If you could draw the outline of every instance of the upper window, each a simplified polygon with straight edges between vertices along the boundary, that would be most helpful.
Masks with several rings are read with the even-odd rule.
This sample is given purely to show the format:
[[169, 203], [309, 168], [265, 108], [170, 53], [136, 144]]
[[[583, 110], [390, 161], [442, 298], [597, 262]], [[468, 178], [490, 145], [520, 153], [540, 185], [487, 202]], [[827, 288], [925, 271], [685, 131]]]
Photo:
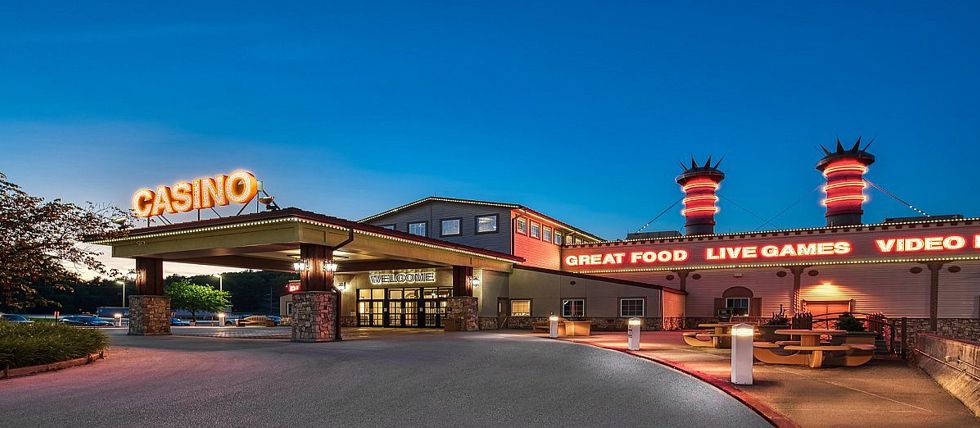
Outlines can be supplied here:
[[516, 229], [517, 233], [525, 234], [526, 236], [527, 232], [527, 219], [523, 218], [518, 218], [516, 224], [517, 222], [517, 227]]
[[554, 244], [561, 246], [563, 243], [563, 237], [562, 233], [556, 230], [554, 233]]
[[552, 240], [552, 228], [547, 226], [543, 227], [542, 239], [547, 242], [551, 242]]
[[540, 238], [541, 226], [540, 224], [532, 221], [531, 223], [530, 221], [530, 236], [534, 238]]
[[408, 223], [408, 231], [410, 234], [422, 236], [427, 236], [427, 226], [428, 222], [423, 221], [421, 222], [416, 222]]
[[585, 299], [563, 299], [561, 309], [563, 317], [585, 317]]
[[493, 214], [491, 215], [484, 215], [476, 217], [476, 233], [493, 233], [498, 231], [498, 214]]
[[380, 227], [391, 230], [396, 230], [396, 225], [394, 224], [387, 224], [385, 225], [380, 225]]
[[454, 218], [452, 219], [445, 219], [441, 220], [441, 231], [440, 229], [441, 236], [456, 236], [461, 235], [461, 218]]
[[620, 300], [620, 317], [641, 317], [645, 316], [645, 299], [641, 298], [624, 298]]
[[520, 300], [511, 300], [511, 316], [520, 317], [531, 317], [531, 300], [522, 299]]

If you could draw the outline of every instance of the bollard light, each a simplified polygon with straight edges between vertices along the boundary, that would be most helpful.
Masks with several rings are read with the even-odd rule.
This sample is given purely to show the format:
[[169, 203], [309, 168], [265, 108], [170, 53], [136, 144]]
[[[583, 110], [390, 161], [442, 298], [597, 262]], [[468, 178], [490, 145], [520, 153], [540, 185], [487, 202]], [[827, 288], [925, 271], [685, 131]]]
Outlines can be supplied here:
[[753, 342], [755, 330], [753, 325], [749, 324], [738, 324], [731, 327], [731, 383], [739, 385], [751, 385], [753, 382]]
[[632, 351], [636, 351], [640, 349], [640, 340], [641, 332], [642, 320], [638, 318], [630, 318], [628, 321], [628, 349]]
[[120, 313], [115, 313], [114, 316], [115, 325], [118, 327], [122, 325], [122, 314]]
[[225, 326], [225, 322], [226, 314], [222, 312], [221, 312], [217, 314], [220, 328]]
[[558, 325], [559, 317], [555, 315], [551, 315], [549, 318], [549, 338], [558, 338]]

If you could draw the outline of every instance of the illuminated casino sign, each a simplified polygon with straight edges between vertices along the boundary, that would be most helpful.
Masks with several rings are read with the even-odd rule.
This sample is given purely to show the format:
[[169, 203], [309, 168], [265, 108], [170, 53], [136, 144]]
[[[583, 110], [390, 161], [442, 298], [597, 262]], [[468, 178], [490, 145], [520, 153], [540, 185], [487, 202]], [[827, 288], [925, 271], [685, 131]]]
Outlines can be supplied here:
[[426, 283], [436, 283], [436, 273], [433, 271], [413, 271], [411, 272], [400, 272], [388, 273], [372, 272], [369, 276], [369, 280], [372, 285], [405, 284]]
[[562, 268], [572, 271], [654, 270], [672, 268], [743, 265], [845, 262], [849, 260], [887, 260], [941, 257], [980, 257], [980, 226], [967, 225], [927, 231], [915, 230], [887, 230], [810, 233], [806, 235], [823, 235], [820, 240], [815, 237], [760, 236], [683, 239], [656, 241], [642, 241], [567, 247], [562, 250]]
[[254, 199], [258, 191], [258, 182], [256, 178], [251, 172], [239, 170], [231, 173], [196, 179], [192, 181], [183, 181], [176, 183], [172, 186], [158, 186], [155, 190], [147, 188], [141, 189], [135, 192], [132, 197], [132, 211], [138, 217], [148, 217], [187, 212], [232, 204], [246, 204]]

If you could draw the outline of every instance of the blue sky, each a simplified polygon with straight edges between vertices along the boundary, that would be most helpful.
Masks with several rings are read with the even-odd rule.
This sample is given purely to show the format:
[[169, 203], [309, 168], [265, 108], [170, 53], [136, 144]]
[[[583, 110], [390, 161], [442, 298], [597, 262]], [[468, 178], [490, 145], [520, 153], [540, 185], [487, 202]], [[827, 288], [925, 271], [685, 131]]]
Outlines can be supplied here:
[[[683, 159], [725, 156], [719, 232], [822, 225], [818, 144], [876, 137], [871, 151], [879, 157], [867, 177], [930, 213], [980, 215], [974, 175], [980, 137], [980, 2], [676, 2], [444, 2], [164, 2], [81, 5], [77, 2], [0, 5], [0, 170], [30, 191], [44, 196], [127, 205], [134, 189], [243, 168], [253, 170], [283, 205], [356, 219], [430, 194], [522, 203], [608, 238], [624, 237], [681, 196], [674, 179]], [[886, 196], [871, 190], [865, 221], [915, 214]], [[676, 206], [648, 229], [682, 229], [683, 221]]]

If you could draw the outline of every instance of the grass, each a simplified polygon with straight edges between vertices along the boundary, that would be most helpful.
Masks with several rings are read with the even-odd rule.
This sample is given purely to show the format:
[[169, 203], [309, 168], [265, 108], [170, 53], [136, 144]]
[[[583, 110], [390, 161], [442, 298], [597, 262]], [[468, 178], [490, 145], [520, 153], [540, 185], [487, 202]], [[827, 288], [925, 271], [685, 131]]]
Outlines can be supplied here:
[[103, 332], [93, 329], [78, 328], [56, 323], [41, 323], [25, 324], [0, 322], [0, 368], [7, 366], [14, 368], [53, 363], [87, 356], [108, 349], [109, 339]]

